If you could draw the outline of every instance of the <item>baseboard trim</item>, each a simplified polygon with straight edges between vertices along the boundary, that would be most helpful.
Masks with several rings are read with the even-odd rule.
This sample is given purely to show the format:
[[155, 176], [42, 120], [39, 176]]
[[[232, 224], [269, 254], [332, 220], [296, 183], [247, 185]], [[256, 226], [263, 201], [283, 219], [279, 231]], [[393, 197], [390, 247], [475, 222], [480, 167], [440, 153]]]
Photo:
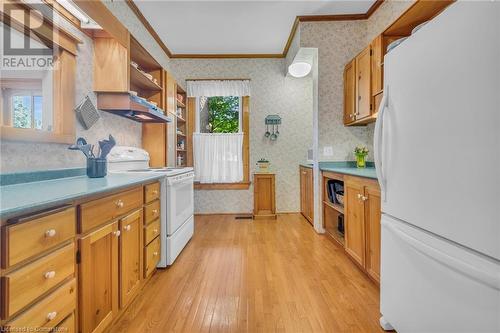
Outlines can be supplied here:
[[[194, 213], [195, 216], [202, 216], [221, 215], [239, 215], [248, 216], [248, 215], [252, 216], [254, 214], [251, 212], [200, 212], [198, 213]], [[277, 215], [286, 215], [297, 214], [301, 214], [300, 212], [290, 211], [286, 211], [282, 212], [277, 212]]]

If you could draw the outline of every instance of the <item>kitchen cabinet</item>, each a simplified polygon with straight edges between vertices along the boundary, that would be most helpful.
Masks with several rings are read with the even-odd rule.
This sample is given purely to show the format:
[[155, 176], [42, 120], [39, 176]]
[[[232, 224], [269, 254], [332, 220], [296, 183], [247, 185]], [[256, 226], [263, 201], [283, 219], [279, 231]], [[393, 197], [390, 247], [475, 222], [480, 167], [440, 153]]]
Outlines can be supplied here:
[[300, 173], [300, 196], [301, 212], [304, 217], [312, 224], [314, 223], [314, 211], [313, 206], [314, 208], [313, 200], [314, 202], [313, 185], [313, 169], [301, 166], [299, 171]]
[[360, 267], [364, 269], [371, 278], [377, 282], [380, 281], [380, 232], [381, 209], [380, 190], [377, 181], [365, 179], [358, 177], [344, 177], [346, 223], [345, 228], [345, 251]]
[[356, 106], [356, 79], [355, 60], [351, 60], [345, 67], [344, 72], [344, 124], [347, 125], [355, 120]]
[[254, 208], [253, 215], [254, 219], [276, 219], [275, 194], [275, 175], [271, 173], [254, 173]]
[[119, 237], [121, 232], [118, 228], [118, 222], [114, 221], [92, 232], [80, 239], [80, 254], [81, 258], [79, 283], [80, 295], [80, 313], [81, 333], [101, 332], [106, 327], [111, 324], [118, 312], [118, 249]]
[[139, 289], [142, 276], [142, 254], [143, 250], [142, 245], [142, 218], [143, 210], [139, 209], [120, 220], [119, 255], [120, 271], [119, 269], [120, 279], [120, 308], [124, 308], [134, 297], [137, 293]]
[[[393, 22], [362, 51], [354, 58], [347, 63], [344, 70], [344, 113], [343, 117], [344, 125], [349, 126], [365, 125], [376, 121], [377, 114], [383, 94], [383, 58], [386, 53], [387, 47], [391, 42], [404, 37], [410, 36], [413, 28], [422, 23], [431, 20], [452, 3], [454, 2], [450, 0], [443, 0], [441, 1], [416, 1]], [[354, 97], [352, 92], [354, 88], [355, 92]], [[355, 73], [353, 80], [353, 72]]]
[[360, 120], [369, 116], [370, 116], [372, 108], [371, 100], [371, 46], [367, 46], [355, 59], [356, 81], [356, 105], [355, 120]]
[[364, 194], [365, 202], [364, 200], [366, 235], [366, 254], [365, 267], [367, 272], [375, 281], [380, 282], [380, 261], [381, 253], [380, 255], [381, 243], [381, 230], [380, 226], [381, 216], [381, 204], [380, 191], [377, 185], [370, 184], [372, 185], [365, 186]]
[[365, 232], [364, 209], [364, 203], [360, 198], [364, 193], [363, 186], [357, 182], [351, 182], [345, 181], [344, 186], [346, 214], [345, 215], [345, 250], [360, 266], [364, 266], [365, 258]]

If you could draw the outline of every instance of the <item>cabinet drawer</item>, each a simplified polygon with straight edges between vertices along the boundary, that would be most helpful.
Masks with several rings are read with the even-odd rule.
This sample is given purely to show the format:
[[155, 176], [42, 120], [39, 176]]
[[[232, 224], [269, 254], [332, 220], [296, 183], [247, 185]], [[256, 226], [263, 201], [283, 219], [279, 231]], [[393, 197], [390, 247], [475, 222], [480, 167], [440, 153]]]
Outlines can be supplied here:
[[160, 234], [160, 219], [156, 219], [156, 220], [146, 226], [145, 231], [144, 238], [144, 244], [148, 244], [155, 238]]
[[156, 219], [160, 216], [160, 202], [159, 200], [155, 200], [149, 204], [145, 207], [145, 224], [148, 224]]
[[8, 226], [4, 230], [4, 236], [5, 242], [2, 249], [2, 263], [4, 268], [14, 265], [40, 253], [54, 247], [75, 236], [76, 217], [75, 212], [75, 208], [71, 208], [51, 214], [45, 214], [39, 217], [29, 218], [27, 222], [22, 222]]
[[3, 319], [9, 317], [58, 284], [66, 278], [74, 274], [75, 268], [75, 261], [74, 242], [20, 269], [8, 274], [2, 278], [2, 282], [5, 292], [2, 300], [4, 312]]
[[58, 324], [54, 330], [54, 332], [74, 333], [76, 332], [75, 327], [75, 316], [73, 312], [72, 314]]
[[73, 312], [76, 307], [76, 296], [77, 292], [76, 285], [76, 280], [72, 279], [28, 310], [5, 325], [13, 331], [16, 328], [38, 328], [43, 327], [44, 329], [51, 328], [57, 325], [63, 319]]
[[145, 262], [144, 272], [144, 276], [147, 277], [154, 271], [160, 259], [160, 250], [161, 246], [160, 241], [160, 237], [158, 237], [152, 241], [145, 249], [145, 257], [144, 264]]
[[122, 215], [134, 209], [142, 207], [142, 188], [138, 187], [128, 191], [123, 192], [103, 198], [85, 203], [80, 206], [81, 223], [80, 228], [81, 232], [85, 232]]
[[144, 189], [144, 193], [145, 201], [143, 202], [147, 203], [159, 198], [160, 196], [160, 184], [158, 181], [157, 183], [146, 185]]

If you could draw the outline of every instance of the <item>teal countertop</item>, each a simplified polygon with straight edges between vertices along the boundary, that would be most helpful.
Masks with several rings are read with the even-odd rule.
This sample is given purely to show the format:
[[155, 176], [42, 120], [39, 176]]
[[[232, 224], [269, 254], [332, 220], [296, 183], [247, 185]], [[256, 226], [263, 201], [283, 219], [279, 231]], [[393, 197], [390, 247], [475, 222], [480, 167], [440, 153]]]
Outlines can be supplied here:
[[327, 171], [339, 173], [349, 175], [367, 178], [373, 179], [377, 179], [376, 171], [373, 162], [367, 162], [367, 168], [356, 168], [356, 162], [350, 161], [346, 162], [320, 162], [319, 165], [321, 171]]
[[109, 174], [103, 178], [90, 178], [83, 176], [70, 177], [20, 183], [10, 185], [0, 186], [0, 216], [3, 220], [17, 215], [29, 213], [61, 205], [88, 196], [112, 191], [156, 180], [163, 176], [156, 174]]
[[[356, 162], [352, 161], [340, 161], [338, 162], [319, 162], [319, 167], [321, 171], [327, 171], [356, 176], [361, 177], [373, 179], [377, 179], [376, 171], [373, 162], [367, 162], [367, 168], [356, 168]], [[300, 166], [311, 168], [314, 166], [308, 163], [301, 163]]]

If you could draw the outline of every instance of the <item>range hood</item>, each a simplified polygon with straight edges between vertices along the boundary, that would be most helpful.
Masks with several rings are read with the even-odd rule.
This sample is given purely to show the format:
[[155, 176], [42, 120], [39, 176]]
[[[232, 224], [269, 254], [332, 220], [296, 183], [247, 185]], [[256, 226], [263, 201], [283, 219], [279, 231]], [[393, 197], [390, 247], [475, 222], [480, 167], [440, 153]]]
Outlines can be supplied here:
[[171, 122], [172, 118], [165, 115], [163, 110], [141, 98], [127, 93], [98, 93], [97, 102], [97, 108], [100, 110], [115, 114], [142, 123], [164, 123]]

